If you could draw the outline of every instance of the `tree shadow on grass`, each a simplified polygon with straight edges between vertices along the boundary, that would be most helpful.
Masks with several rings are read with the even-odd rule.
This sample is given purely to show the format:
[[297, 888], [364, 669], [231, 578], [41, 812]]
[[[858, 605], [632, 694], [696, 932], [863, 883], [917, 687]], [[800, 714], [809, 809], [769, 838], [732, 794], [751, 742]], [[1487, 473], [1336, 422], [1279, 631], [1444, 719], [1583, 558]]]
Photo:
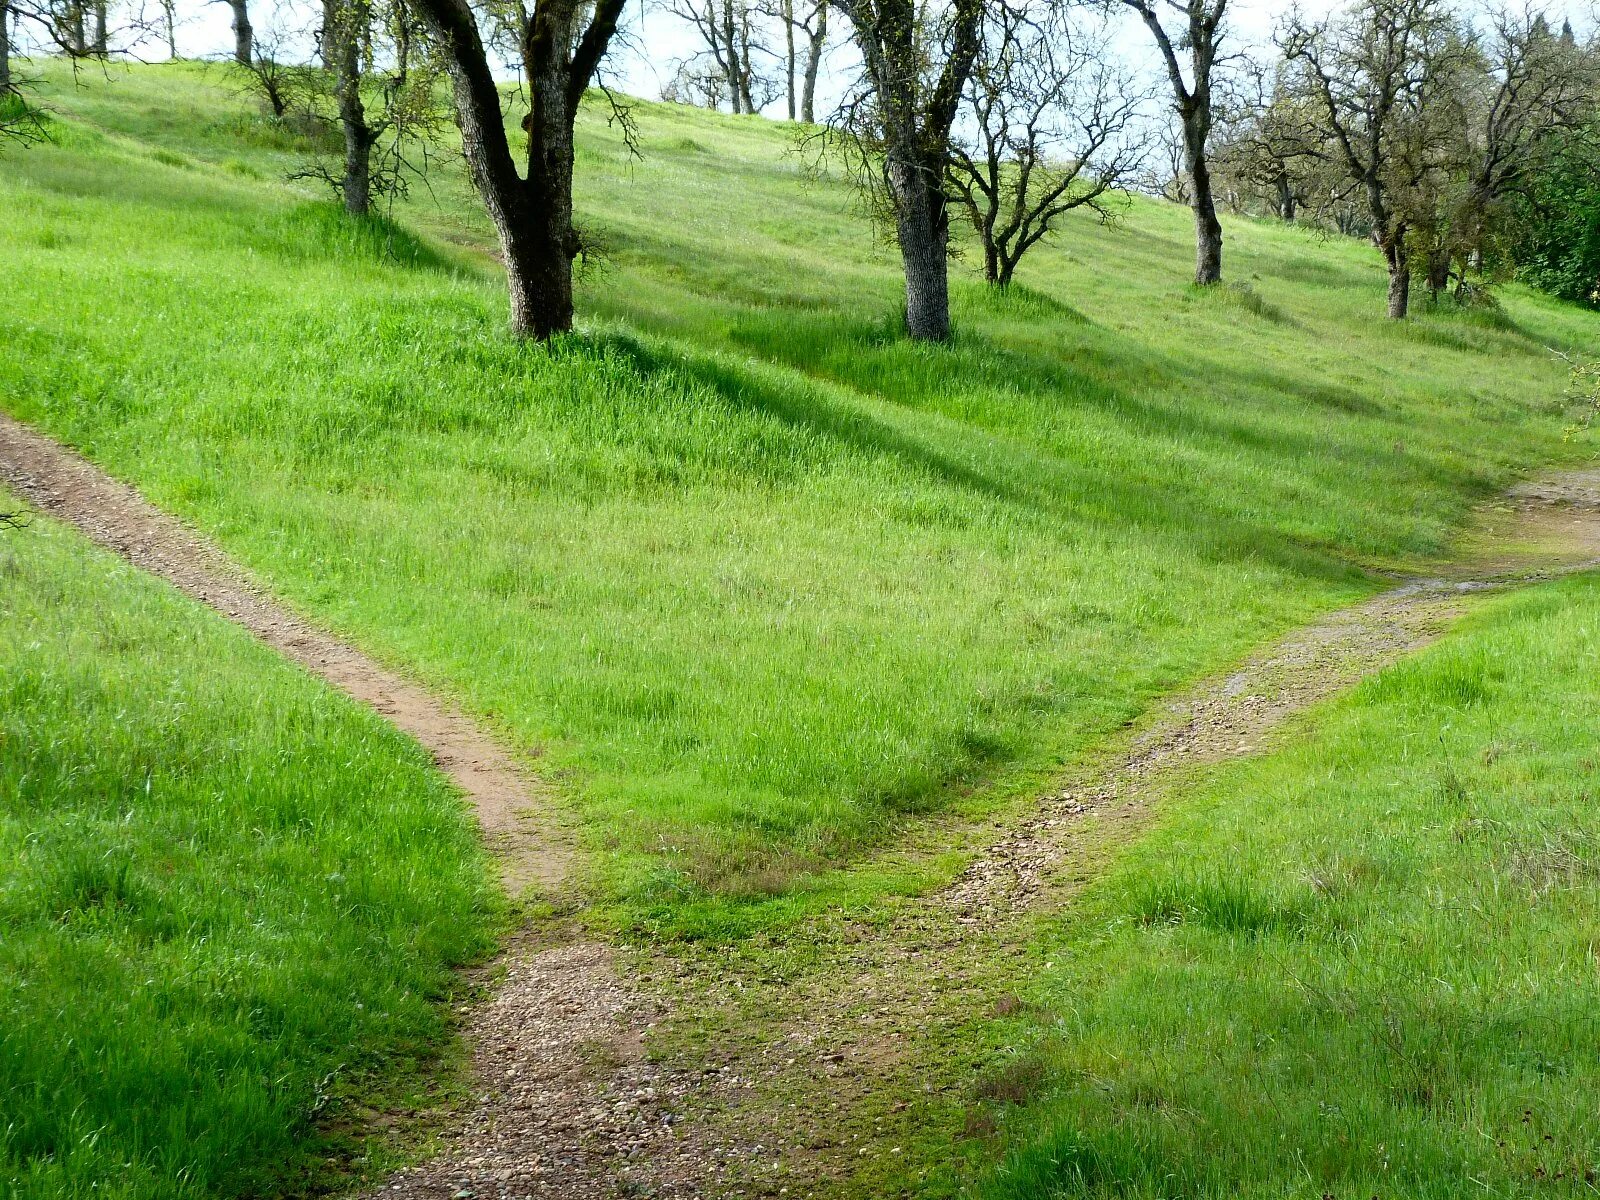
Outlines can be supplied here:
[[[1363, 422], [1366, 435], [1349, 439], [1341, 462], [1358, 470], [1379, 469], [1393, 456], [1395, 442], [1415, 440], [1399, 413], [1355, 389], [1264, 367], [1244, 368], [1205, 358], [1202, 373], [1209, 391], [1240, 399], [1236, 406], [1196, 402], [1197, 362], [1139, 345], [1113, 332], [1080, 326], [1058, 346], [1027, 352], [972, 329], [961, 330], [951, 345], [928, 348], [891, 335], [881, 322], [834, 312], [769, 314], [740, 312], [729, 333], [730, 342], [814, 379], [871, 399], [944, 415], [1011, 441], [1028, 452], [1071, 459], [1073, 446], [1051, 444], [1050, 422], [1058, 409], [1085, 409], [1107, 417], [1136, 436], [1246, 452], [1265, 466], [1325, 461], [1329, 450], [1328, 433], [1313, 422], [1296, 422], [1288, 397], [1314, 412], [1328, 411]], [[1422, 455], [1411, 455], [1403, 469], [1444, 486], [1480, 491], [1489, 481], [1448, 469]], [[959, 417], [948, 411], [950, 396], [963, 397]], [[1029, 427], [1029, 408], [1037, 414], [1037, 435]], [[967, 397], [990, 398], [989, 411]], [[1197, 488], [1189, 502], [1206, 504]]]
[[630, 358], [641, 372], [674, 371], [710, 390], [732, 408], [762, 412], [801, 432], [821, 435], [856, 454], [908, 466], [941, 483], [1023, 511], [1036, 519], [1062, 518], [1110, 531], [1134, 525], [1156, 538], [1181, 542], [1190, 553], [1215, 561], [1260, 561], [1295, 575], [1327, 581], [1347, 581], [1359, 574], [1356, 568], [1321, 549], [1304, 545], [1261, 525], [1248, 523], [1208, 505], [1199, 490], [1120, 478], [943, 417], [896, 409], [869, 394], [802, 376], [784, 377], [776, 367], [738, 362], [725, 356], [659, 348], [622, 333], [607, 338], [611, 349]]

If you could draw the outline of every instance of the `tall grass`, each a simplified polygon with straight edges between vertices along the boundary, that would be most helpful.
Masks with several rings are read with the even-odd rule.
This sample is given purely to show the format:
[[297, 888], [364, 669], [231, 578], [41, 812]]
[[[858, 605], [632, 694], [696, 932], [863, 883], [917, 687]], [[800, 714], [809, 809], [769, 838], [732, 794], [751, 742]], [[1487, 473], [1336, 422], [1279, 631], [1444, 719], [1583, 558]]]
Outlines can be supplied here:
[[581, 207], [608, 260], [582, 286], [582, 331], [549, 350], [509, 343], [482, 215], [461, 175], [444, 169], [382, 226], [347, 226], [310, 194], [276, 183], [305, 153], [240, 131], [250, 111], [218, 74], [188, 65], [129, 70], [74, 86], [53, 74], [59, 143], [7, 158], [0, 282], [27, 301], [0, 314], [0, 397], [212, 533], [297, 605], [484, 714], [560, 783], [585, 817], [613, 894], [661, 928], [710, 895], [751, 904], [890, 839], [899, 824], [1059, 761], [1181, 680], [1221, 666], [1268, 633], [1373, 587], [1361, 567], [1413, 562], [1442, 550], [1468, 506], [1521, 469], [1587, 452], [1562, 440], [1564, 375], [1542, 344], [1592, 345], [1593, 318], [1517, 291], [1494, 328], [1441, 313], [1392, 329], [1378, 317], [1381, 275], [1364, 249], [1266, 225], [1234, 223], [1230, 263], [1250, 293], [1197, 294], [1183, 284], [1183, 214], [1141, 201], [1118, 227], [1073, 222], [1009, 297], [994, 297], [957, 265], [955, 344], [914, 347], [893, 335], [897, 279], [838, 180], [810, 181], [782, 126], [641, 103], [645, 156], [635, 162], [597, 111], [581, 122]]
[[1600, 579], [1582, 578], [1504, 601], [1419, 659], [1392, 668], [1306, 722], [1288, 746], [1261, 759], [1220, 770], [1175, 800], [1171, 820], [1093, 889], [1082, 912], [1046, 936], [1038, 952], [1055, 963], [1026, 995], [1038, 1006], [1016, 1029], [1031, 1089], [1021, 1104], [995, 1105], [997, 1163], [976, 1178], [968, 1194], [986, 1200], [1100, 1197], [1280, 1198], [1592, 1195], [1600, 1172], [1600, 1066], [1595, 1057], [1600, 990], [1594, 947], [1600, 914], [1600, 765], [1592, 715], [1600, 701]]
[[420, 750], [376, 717], [318, 685], [234, 628], [44, 520], [0, 538], [0, 1044], [0, 1193], [22, 1200], [98, 1197], [141, 1200], [280, 1194], [330, 1179], [325, 1157], [340, 1148], [326, 1123], [350, 1103], [393, 1095], [406, 1075], [431, 1064], [447, 1031], [439, 1001], [452, 985], [450, 970], [487, 952], [498, 906], [471, 820]]

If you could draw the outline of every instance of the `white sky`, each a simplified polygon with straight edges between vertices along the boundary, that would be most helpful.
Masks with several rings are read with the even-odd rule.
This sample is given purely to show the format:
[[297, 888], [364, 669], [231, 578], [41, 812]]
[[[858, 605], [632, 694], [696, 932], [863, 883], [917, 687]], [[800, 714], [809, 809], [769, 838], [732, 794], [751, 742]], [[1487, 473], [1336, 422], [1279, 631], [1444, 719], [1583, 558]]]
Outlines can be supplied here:
[[[696, 50], [695, 36], [680, 20], [661, 10], [660, 0], [648, 0], [649, 10], [638, 0], [630, 0], [628, 22], [638, 48], [615, 51], [606, 65], [611, 82], [625, 92], [654, 100], [674, 74], [676, 63]], [[179, 53], [187, 57], [227, 57], [233, 45], [230, 8], [218, 0], [177, 0]], [[1283, 0], [1234, 0], [1230, 10], [1234, 45], [1266, 43], [1278, 21], [1295, 7]], [[313, 5], [303, 0], [251, 0], [251, 16], [259, 37], [276, 24], [286, 29], [309, 27]], [[1154, 67], [1146, 33], [1133, 13], [1122, 12], [1115, 42], [1132, 61]], [[1548, 0], [1547, 7], [1555, 20], [1571, 14], [1576, 25], [1585, 0]], [[1299, 10], [1312, 19], [1344, 6], [1345, 0], [1302, 0]], [[166, 57], [162, 39], [150, 38], [136, 49], [140, 58], [157, 59]], [[849, 67], [850, 51], [836, 48], [834, 57], [839, 68]], [[824, 85], [819, 96], [819, 108], [833, 90]], [[143, 0], [152, 13], [160, 10], [151, 0]], [[844, 23], [836, 18], [830, 23], [837, 29]], [[769, 111], [783, 107], [781, 99]]]

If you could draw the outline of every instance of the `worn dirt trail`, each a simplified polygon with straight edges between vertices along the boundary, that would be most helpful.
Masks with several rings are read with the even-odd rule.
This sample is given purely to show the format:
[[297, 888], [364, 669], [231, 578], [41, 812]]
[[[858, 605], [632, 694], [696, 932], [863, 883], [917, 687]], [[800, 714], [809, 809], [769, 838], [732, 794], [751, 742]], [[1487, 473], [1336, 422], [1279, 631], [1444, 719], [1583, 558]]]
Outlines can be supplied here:
[[[643, 1039], [658, 1011], [639, 989], [622, 979], [612, 947], [548, 932], [544, 938], [520, 937], [506, 950], [491, 998], [465, 1015], [465, 1036], [473, 1048], [476, 1103], [446, 1130], [436, 1159], [391, 1180], [374, 1194], [386, 1197], [599, 1197], [634, 1193], [631, 1179], [648, 1161], [652, 1195], [703, 1195], [744, 1151], [738, 1140], [679, 1139], [674, 1128], [686, 1095], [714, 1096], [721, 1081], [654, 1065], [643, 1054]], [[41, 512], [75, 526], [95, 541], [231, 619], [328, 683], [380, 713], [427, 749], [471, 805], [511, 895], [557, 896], [578, 867], [577, 848], [560, 823], [547, 788], [470, 718], [347, 643], [311, 625], [272, 598], [218, 548], [70, 449], [0, 412], [0, 482]]]
[[352, 646], [312, 626], [269, 597], [241, 568], [173, 517], [156, 508], [134, 490], [56, 442], [0, 412], [0, 482], [41, 511], [77, 527], [95, 541], [230, 618], [297, 663], [378, 712], [425, 747], [470, 802], [512, 894], [532, 888], [553, 892], [567, 880], [575, 863], [574, 850], [553, 813], [549, 793], [476, 724], [421, 687], [386, 668]]
[[[611, 948], [590, 942], [522, 939], [503, 956], [504, 977], [488, 1003], [476, 1007], [465, 1021], [483, 1101], [448, 1134], [445, 1155], [383, 1187], [383, 1196], [440, 1197], [505, 1195], [582, 1197], [612, 1195], [642, 1148], [673, 1129], [657, 1112], [668, 1097], [690, 1085], [659, 1078], [642, 1054], [641, 1037], [651, 1018], [651, 1007], [619, 979]], [[426, 748], [472, 806], [511, 895], [560, 893], [578, 864], [575, 847], [558, 822], [547, 789], [469, 718], [350, 645], [314, 627], [274, 600], [238, 566], [192, 530], [69, 449], [0, 412], [0, 481], [39, 511], [75, 526], [94, 540], [233, 620], [328, 683], [380, 713]]]
[[[1225, 676], [1200, 682], [1153, 714], [1115, 750], [1085, 766], [997, 837], [969, 829], [972, 863], [948, 889], [907, 905], [893, 926], [846, 932], [833, 956], [779, 986], [740, 977], [738, 965], [678, 962], [649, 984], [623, 974], [615, 950], [599, 943], [524, 934], [506, 950], [492, 995], [464, 1016], [476, 1083], [463, 1111], [447, 1115], [434, 1158], [381, 1184], [372, 1197], [453, 1198], [826, 1194], [896, 1136], [893, 1120], [863, 1134], [851, 1132], [850, 1110], [862, 1098], [912, 1094], [925, 1067], [918, 1048], [938, 1023], [968, 1020], [1004, 981], [1021, 944], [1012, 934], [1030, 912], [1060, 906], [1092, 870], [1092, 848], [1116, 844], [1141, 826], [1157, 798], [1192, 766], [1250, 753], [1284, 720], [1436, 638], [1464, 611], [1470, 596], [1600, 564], [1600, 470], [1522, 486], [1490, 515], [1478, 543], [1490, 548], [1437, 579], [1411, 581], [1282, 639]], [[471, 720], [349, 645], [313, 627], [271, 599], [217, 549], [71, 451], [0, 413], [0, 480], [23, 498], [236, 621], [295, 661], [379, 712], [426, 747], [471, 803], [512, 891], [557, 892], [578, 862], [543, 787]], [[653, 1059], [644, 1046], [656, 1027], [695, 1028], [703, 1005], [741, 1016], [737, 1038], [680, 1041], [677, 1052]], [[658, 997], [682, 996], [676, 1010]]]
[[1600, 471], [1586, 471], [1521, 485], [1495, 510], [1477, 540], [1485, 547], [1481, 556], [1464, 559], [1438, 578], [1409, 580], [1361, 605], [1335, 612], [1263, 649], [1225, 677], [1206, 679], [1168, 701], [1118, 758], [1102, 761], [1041, 802], [1035, 811], [983, 851], [940, 899], [978, 919], [988, 919], [995, 909], [1016, 909], [1030, 904], [1071, 849], [1078, 829], [1095, 819], [1126, 823], [1143, 813], [1165, 778], [1184, 768], [1252, 753], [1286, 719], [1435, 640], [1464, 610], [1464, 601], [1472, 594], [1524, 585], [1600, 565]]

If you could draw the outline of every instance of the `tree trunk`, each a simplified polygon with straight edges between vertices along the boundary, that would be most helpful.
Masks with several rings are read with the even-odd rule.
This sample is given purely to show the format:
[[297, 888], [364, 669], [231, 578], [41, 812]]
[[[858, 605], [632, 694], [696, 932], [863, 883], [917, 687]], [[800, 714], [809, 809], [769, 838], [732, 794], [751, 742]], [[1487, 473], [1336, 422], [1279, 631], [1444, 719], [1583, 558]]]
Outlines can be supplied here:
[[108, 54], [107, 0], [95, 0], [93, 7], [93, 39], [91, 51], [94, 56], [104, 59]]
[[796, 53], [794, 0], [783, 0], [783, 17], [785, 25], [786, 57], [785, 61], [786, 73], [786, 87], [787, 119], [792, 122], [797, 118], [797, 57]]
[[948, 292], [948, 225], [943, 192], [939, 186], [940, 172], [903, 159], [888, 163], [889, 184], [895, 194], [898, 240], [901, 250], [906, 285], [906, 320], [909, 336], [917, 340], [945, 341], [950, 335]]
[[1399, 320], [1405, 319], [1408, 315], [1411, 274], [1409, 259], [1404, 243], [1404, 235], [1402, 233], [1384, 241], [1381, 245], [1389, 272], [1387, 314], [1390, 319]]
[[574, 313], [572, 256], [546, 239], [538, 237], [508, 245], [502, 234], [502, 244], [505, 248], [511, 300], [511, 329], [515, 335], [543, 340], [571, 329]]
[[175, 0], [163, 0], [163, 7], [165, 30], [165, 38], [169, 53], [169, 59], [174, 60], [178, 59], [178, 51], [175, 38]]
[[800, 119], [807, 124], [815, 124], [815, 94], [821, 59], [826, 39], [826, 20], [828, 9], [826, 2], [818, 5], [815, 16], [816, 27], [810, 38], [804, 75], [804, 83], [801, 101]]
[[71, 0], [67, 8], [66, 23], [66, 48], [70, 57], [81, 57], [87, 53], [87, 44], [85, 14], [81, 0]]
[[526, 178], [520, 174], [506, 131], [501, 95], [474, 12], [458, 0], [415, 0], [431, 27], [451, 79], [462, 149], [487, 212], [496, 226], [508, 275], [513, 333], [543, 339], [571, 329], [573, 317], [573, 262], [582, 247], [573, 220], [574, 121], [584, 94], [615, 35], [625, 0], [594, 0], [593, 5], [539, 4], [522, 31], [522, 56], [531, 105], [524, 128], [528, 133]]
[[8, 93], [12, 86], [10, 63], [11, 13], [10, 0], [0, 0], [0, 94]]
[[228, 0], [233, 16], [233, 27], [235, 38], [235, 61], [242, 65], [251, 65], [254, 56], [253, 31], [248, 14], [248, 0]]
[[737, 34], [734, 18], [733, 0], [723, 0], [723, 33], [726, 68], [725, 72], [729, 89], [731, 110], [734, 115], [740, 115], [743, 111], [742, 103], [741, 74]]
[[1191, 204], [1196, 226], [1196, 285], [1209, 286], [1219, 283], [1222, 277], [1223, 232], [1217, 216], [1210, 173], [1205, 151], [1208, 131], [1197, 114], [1183, 121], [1188, 174], [1191, 186]]
[[1431, 299], [1436, 303], [1439, 297], [1449, 286], [1451, 256], [1448, 249], [1437, 248], [1428, 256], [1427, 271], [1427, 284]]
[[463, 148], [487, 211], [496, 228], [507, 275], [511, 306], [510, 328], [513, 335], [544, 340], [571, 329], [574, 310], [572, 272], [578, 241], [572, 222], [571, 193], [572, 164], [570, 116], [563, 136], [559, 114], [553, 121], [537, 119], [539, 100], [535, 95], [535, 113], [528, 121], [530, 141], [530, 178], [525, 180], [497, 176], [489, 169], [479, 135], [470, 124], [463, 122]]
[[361, 63], [362, 36], [368, 17], [367, 0], [349, 0], [332, 11], [332, 18], [326, 26], [324, 36], [332, 44], [325, 47], [334, 64], [336, 90], [344, 145], [344, 168], [341, 185], [346, 212], [356, 216], [367, 216], [371, 207], [370, 151], [374, 140], [366, 121], [360, 89], [362, 76]]
[[749, 11], [747, 6], [741, 10], [738, 31], [740, 49], [739, 60], [739, 85], [741, 90], [743, 110], [746, 114], [756, 115], [759, 110], [753, 99], [751, 88], [753, 77], [752, 56], [749, 27]]
[[574, 315], [573, 264], [581, 245], [573, 222], [572, 192], [575, 106], [567, 108], [564, 79], [558, 86], [535, 87], [535, 120], [530, 123], [530, 171], [526, 186], [531, 237], [503, 238], [511, 281], [513, 332], [542, 340], [571, 329]]
[[1278, 215], [1283, 221], [1291, 223], [1295, 221], [1297, 214], [1297, 201], [1288, 173], [1280, 170], [1275, 181], [1278, 198]]

